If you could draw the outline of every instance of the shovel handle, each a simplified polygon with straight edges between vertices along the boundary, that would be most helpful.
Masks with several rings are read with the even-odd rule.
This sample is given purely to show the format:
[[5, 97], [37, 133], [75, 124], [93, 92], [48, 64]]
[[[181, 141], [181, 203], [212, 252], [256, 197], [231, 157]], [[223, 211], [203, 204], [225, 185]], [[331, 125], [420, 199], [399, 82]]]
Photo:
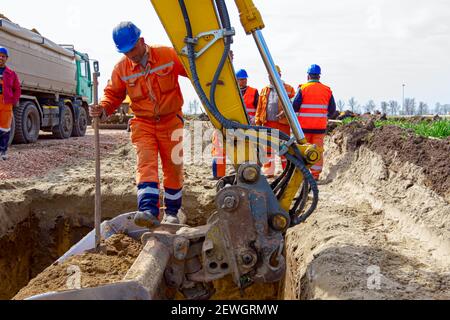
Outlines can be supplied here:
[[[100, 120], [98, 116], [93, 119], [94, 132], [95, 148], [95, 170], [96, 174], [95, 205], [95, 247], [98, 253], [99, 252], [101, 243], [101, 183], [100, 142], [100, 137], [99, 128]], [[93, 99], [94, 105], [98, 105], [98, 77], [101, 75], [98, 71], [98, 62], [97, 66], [93, 67], [96, 69], [93, 75]]]

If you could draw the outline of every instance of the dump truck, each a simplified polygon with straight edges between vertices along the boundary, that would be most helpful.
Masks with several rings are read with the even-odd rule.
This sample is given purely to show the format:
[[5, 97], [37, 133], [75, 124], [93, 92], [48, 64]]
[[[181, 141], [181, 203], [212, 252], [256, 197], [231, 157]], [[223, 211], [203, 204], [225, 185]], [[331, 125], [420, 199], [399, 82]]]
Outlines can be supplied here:
[[0, 44], [8, 49], [10, 53], [8, 64], [18, 75], [21, 83], [22, 93], [19, 103], [14, 108], [14, 117], [12, 125], [11, 143], [26, 144], [36, 142], [39, 137], [40, 131], [51, 132], [57, 139], [66, 139], [72, 136], [79, 137], [85, 135], [89, 119], [88, 107], [92, 99], [92, 86], [90, 65], [88, 54], [79, 52], [71, 45], [59, 45], [42, 36], [35, 30], [31, 31], [18, 25], [5, 18], [0, 18]]

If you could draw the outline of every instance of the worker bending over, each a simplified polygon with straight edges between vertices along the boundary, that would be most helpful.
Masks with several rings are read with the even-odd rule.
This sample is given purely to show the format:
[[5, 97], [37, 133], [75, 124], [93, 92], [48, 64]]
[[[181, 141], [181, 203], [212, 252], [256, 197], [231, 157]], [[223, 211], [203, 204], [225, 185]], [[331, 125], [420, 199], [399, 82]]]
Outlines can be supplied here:
[[[262, 89], [259, 99], [255, 119], [256, 125], [260, 126], [264, 126], [280, 130], [281, 131], [290, 136], [290, 127], [287, 119], [284, 113], [281, 100], [276, 91], [271, 79], [269, 76], [270, 85]], [[264, 164], [263, 169], [264, 174], [269, 178], [273, 177], [275, 173], [276, 162], [275, 159], [275, 152], [270, 148], [268, 148], [267, 153], [268, 162]], [[295, 96], [295, 91], [293, 87], [288, 84], [284, 83], [284, 87], [290, 99]], [[284, 170], [287, 165], [287, 161], [285, 157], [282, 157], [282, 164]], [[277, 70], [281, 78], [281, 70], [279, 66], [275, 66]]]
[[9, 57], [8, 49], [0, 46], [0, 155], [3, 160], [7, 160], [7, 155], [6, 155], [10, 138], [13, 115], [13, 106], [18, 103], [21, 95], [21, 89], [18, 77], [16, 73], [6, 66], [6, 63]]
[[135, 116], [131, 123], [131, 139], [137, 153], [137, 179], [139, 212], [135, 215], [135, 223], [140, 226], [149, 228], [159, 224], [160, 207], [159, 203], [160, 193], [158, 170], [158, 154], [161, 159], [164, 176], [165, 200], [165, 223], [179, 223], [178, 214], [182, 204], [183, 172], [183, 157], [182, 150], [172, 158], [173, 149], [182, 143], [182, 137], [177, 141], [173, 141], [173, 133], [177, 130], [182, 130], [184, 126], [182, 113], [183, 99], [178, 80], [178, 76], [188, 77], [185, 70], [173, 48], [153, 45], [147, 45], [141, 36], [141, 32], [132, 22], [122, 22], [113, 30], [113, 38], [119, 52], [125, 55], [115, 67], [110, 80], [104, 91], [104, 95], [99, 105], [91, 109], [91, 116], [101, 116], [103, 121], [116, 111], [128, 94], [131, 100], [131, 108]]
[[299, 86], [299, 89], [293, 101], [293, 107], [296, 112], [301, 126], [304, 132], [308, 143], [317, 145], [321, 151], [321, 160], [312, 167], [311, 171], [315, 179], [319, 180], [323, 167], [324, 162], [323, 155], [324, 140], [327, 130], [328, 120], [336, 111], [336, 106], [332, 91], [329, 87], [320, 82], [321, 72], [320, 66], [313, 64], [308, 70], [308, 82]]

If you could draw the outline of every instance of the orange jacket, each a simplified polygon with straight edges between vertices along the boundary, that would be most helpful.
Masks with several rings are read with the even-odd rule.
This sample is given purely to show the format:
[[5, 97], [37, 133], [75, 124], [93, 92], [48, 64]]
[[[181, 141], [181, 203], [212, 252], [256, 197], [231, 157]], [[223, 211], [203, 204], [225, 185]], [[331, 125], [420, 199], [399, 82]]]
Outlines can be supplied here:
[[100, 103], [105, 109], [108, 116], [113, 114], [119, 107], [127, 95], [131, 98], [131, 108], [137, 118], [142, 118], [150, 120], [157, 120], [161, 117], [168, 115], [175, 115], [180, 113], [184, 102], [178, 81], [178, 76], [188, 76], [174, 49], [162, 46], [148, 46], [148, 58], [147, 67], [144, 69], [140, 64], [136, 64], [126, 57], [123, 57], [120, 62], [116, 65], [112, 73], [111, 79], [104, 91], [104, 95]]
[[300, 89], [302, 97], [302, 104], [298, 113], [297, 114], [302, 128], [308, 132], [311, 130], [319, 130], [316, 132], [322, 131], [322, 133], [326, 131], [328, 122], [328, 117], [330, 101], [333, 95], [331, 89], [318, 81], [309, 81], [309, 82], [300, 86]]
[[257, 96], [258, 92], [258, 90], [249, 86], [248, 86], [243, 97], [244, 98], [244, 102], [249, 116], [254, 117], [256, 113], [255, 100]]
[[[3, 93], [0, 93], [0, 134], [1, 134], [5, 132], [9, 132], [11, 128], [12, 116], [13, 104], [9, 102], [7, 103], [4, 102], [4, 97]], [[4, 82], [0, 77], [0, 85], [2, 85], [4, 91], [5, 87], [3, 86]]]
[[[256, 125], [265, 125], [267, 121], [267, 108], [269, 100], [269, 96], [272, 89], [270, 86], [266, 86], [266, 87], [262, 89], [259, 99], [258, 104], [256, 115]], [[293, 98], [295, 95], [295, 91], [293, 87], [288, 84], [284, 84], [286, 90], [288, 94], [289, 98]], [[284, 117], [278, 121], [282, 124], [288, 124], [288, 120]], [[278, 113], [282, 113], [283, 109], [281, 101], [279, 101]]]

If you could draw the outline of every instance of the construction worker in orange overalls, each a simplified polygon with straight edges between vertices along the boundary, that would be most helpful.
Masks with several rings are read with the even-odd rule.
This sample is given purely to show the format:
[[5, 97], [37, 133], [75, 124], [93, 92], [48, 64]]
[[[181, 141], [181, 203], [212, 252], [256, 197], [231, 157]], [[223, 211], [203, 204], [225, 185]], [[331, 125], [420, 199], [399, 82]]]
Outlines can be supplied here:
[[[248, 85], [248, 73], [243, 68], [236, 73], [236, 76], [244, 102], [246, 109], [250, 119], [250, 122], [253, 126], [255, 123], [256, 110], [258, 105], [259, 95], [258, 90], [249, 86]], [[213, 141], [212, 143], [213, 147], [212, 151], [213, 163], [213, 179], [217, 180], [223, 178], [226, 174], [226, 147], [225, 142], [220, 133], [216, 130], [213, 135]]]
[[328, 122], [328, 118], [336, 112], [336, 106], [332, 91], [329, 87], [320, 82], [321, 72], [321, 67], [315, 64], [308, 69], [308, 83], [299, 86], [299, 89], [293, 101], [293, 105], [294, 109], [297, 113], [298, 118], [308, 143], [317, 145], [321, 151], [322, 155], [321, 160], [312, 167], [311, 171], [315, 179], [318, 181], [323, 168], [324, 161], [323, 156], [324, 139], [326, 135]]
[[8, 49], [0, 46], [0, 155], [3, 160], [7, 160], [7, 155], [6, 155], [10, 138], [12, 120], [13, 118], [13, 106], [18, 103], [21, 95], [21, 89], [18, 77], [16, 73], [6, 66], [6, 63], [9, 57]]
[[250, 119], [250, 124], [255, 125], [255, 121], [257, 106], [258, 106], [259, 94], [257, 89], [252, 87], [248, 86], [248, 73], [243, 68], [236, 73], [236, 76], [244, 102], [248, 114]]
[[113, 38], [119, 52], [125, 55], [115, 67], [100, 104], [91, 108], [91, 117], [100, 116], [103, 121], [118, 109], [127, 94], [131, 100], [131, 108], [135, 116], [131, 123], [131, 140], [137, 152], [137, 171], [138, 203], [139, 211], [135, 216], [135, 223], [139, 226], [150, 228], [159, 224], [160, 207], [159, 209], [160, 190], [158, 170], [159, 165], [158, 154], [161, 159], [164, 174], [165, 202], [165, 212], [164, 223], [179, 224], [178, 213], [182, 205], [183, 171], [183, 150], [178, 147], [182, 144], [182, 134], [178, 134], [184, 127], [182, 108], [184, 102], [177, 76], [188, 76], [174, 49], [162, 46], [148, 46], [141, 36], [141, 32], [132, 22], [122, 22], [113, 30]]
[[[264, 126], [280, 130], [290, 136], [290, 127], [287, 119], [285, 116], [281, 102], [270, 78], [269, 79], [271, 84], [262, 89], [259, 99], [256, 115], [256, 125], [260, 126]], [[264, 164], [263, 171], [267, 178], [272, 178], [275, 174], [276, 165], [275, 156], [275, 152], [270, 148], [268, 148], [267, 153], [268, 162]], [[284, 85], [289, 98], [293, 98], [295, 95], [295, 91], [293, 87], [285, 83]], [[281, 158], [283, 169], [285, 169], [287, 165], [287, 161], [285, 157]], [[281, 70], [279, 66], [275, 66], [277, 70], [281, 78]]]

